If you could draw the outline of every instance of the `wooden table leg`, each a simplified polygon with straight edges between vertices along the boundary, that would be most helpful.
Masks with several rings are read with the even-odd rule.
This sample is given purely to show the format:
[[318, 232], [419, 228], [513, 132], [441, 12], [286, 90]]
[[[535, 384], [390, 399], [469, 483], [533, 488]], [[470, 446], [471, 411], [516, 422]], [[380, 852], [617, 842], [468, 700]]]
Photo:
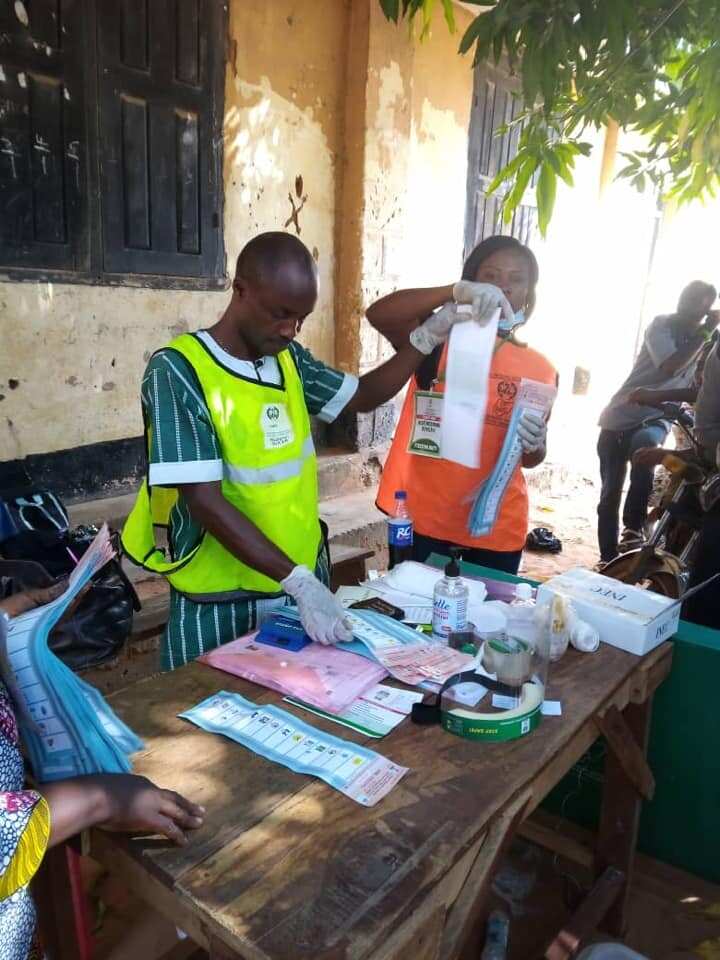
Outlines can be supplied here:
[[623, 874], [609, 867], [596, 882], [593, 888], [570, 919], [566, 922], [543, 954], [544, 960], [569, 960], [574, 957], [585, 940], [592, 934], [612, 908], [622, 894], [624, 879]]
[[[640, 794], [626, 773], [618, 756], [609, 746], [605, 764], [604, 786], [600, 821], [595, 854], [595, 874], [599, 879], [611, 866], [624, 875], [623, 889], [608, 914], [603, 925], [611, 934], [619, 938], [624, 934], [626, 922], [626, 910], [632, 874], [642, 800]], [[652, 695], [642, 703], [627, 705], [623, 715], [634, 741], [646, 757], [652, 707]]]
[[78, 855], [70, 842], [55, 847], [47, 852], [31, 887], [37, 909], [40, 933], [45, 952], [49, 960], [92, 960], [92, 943], [88, 910], [80, 876]]
[[475, 861], [471, 867], [459, 896], [448, 912], [440, 944], [439, 959], [444, 960], [467, 956], [467, 950], [475, 954], [474, 945], [469, 942], [476, 926], [481, 917], [495, 872], [516, 831], [517, 827], [522, 821], [527, 806], [530, 801], [530, 795], [526, 793], [514, 800], [507, 809], [490, 824], [487, 835]]

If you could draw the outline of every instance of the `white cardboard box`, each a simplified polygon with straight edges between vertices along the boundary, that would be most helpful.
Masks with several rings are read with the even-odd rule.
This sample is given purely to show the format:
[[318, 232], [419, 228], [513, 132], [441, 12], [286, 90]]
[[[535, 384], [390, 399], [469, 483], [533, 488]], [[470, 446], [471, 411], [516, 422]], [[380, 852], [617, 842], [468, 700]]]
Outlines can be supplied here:
[[598, 630], [601, 641], [638, 655], [643, 655], [674, 635], [679, 624], [680, 603], [655, 593], [622, 583], [612, 578], [581, 568], [575, 568], [553, 578], [540, 585], [537, 592], [538, 605], [554, 593], [570, 599], [578, 615]]

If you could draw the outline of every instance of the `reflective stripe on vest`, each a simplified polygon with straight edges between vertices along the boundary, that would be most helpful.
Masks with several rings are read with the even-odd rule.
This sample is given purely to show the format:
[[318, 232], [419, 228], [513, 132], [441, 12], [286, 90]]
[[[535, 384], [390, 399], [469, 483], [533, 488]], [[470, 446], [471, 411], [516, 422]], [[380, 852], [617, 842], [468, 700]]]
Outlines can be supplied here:
[[[408, 452], [415, 411], [416, 379], [411, 380], [396, 429], [394, 438], [383, 469], [377, 500], [378, 507], [388, 515], [393, 511], [395, 490], [405, 489], [407, 493], [407, 505], [417, 533], [471, 548], [508, 552], [522, 549], [527, 534], [528, 508], [527, 490], [521, 468], [517, 468], [508, 486], [493, 531], [486, 536], [474, 537], [468, 532], [467, 521], [474, 497], [481, 483], [490, 473], [500, 453], [512, 411], [514, 397], [521, 378], [527, 378], [555, 385], [556, 371], [545, 357], [529, 348], [506, 341], [495, 352], [492, 362], [479, 468], [472, 469], [444, 459], [419, 456]], [[446, 347], [440, 362], [439, 381], [433, 389], [443, 394]]]
[[307, 459], [315, 456], [315, 449], [312, 436], [308, 436], [304, 442], [300, 457], [276, 465], [257, 468], [243, 467], [233, 464], [224, 463], [224, 474], [227, 479], [236, 483], [249, 484], [266, 484], [288, 479], [299, 476]]
[[[169, 348], [181, 354], [192, 366], [208, 407], [224, 462], [222, 486], [223, 496], [256, 526], [295, 563], [314, 568], [321, 539], [318, 510], [317, 463], [301, 379], [288, 349], [277, 356], [282, 382], [280, 386], [248, 380], [223, 367], [196, 337], [185, 333], [171, 343]], [[168, 578], [171, 584], [186, 596], [200, 600], [224, 600], [251, 595], [281, 593], [281, 585], [234, 556], [206, 531], [185, 557], [169, 560], [155, 541], [154, 526], [168, 526], [170, 514], [179, 494], [175, 488], [149, 487], [145, 481], [123, 530], [122, 541], [126, 553], [137, 563]], [[148, 440], [152, 428], [148, 423]]]

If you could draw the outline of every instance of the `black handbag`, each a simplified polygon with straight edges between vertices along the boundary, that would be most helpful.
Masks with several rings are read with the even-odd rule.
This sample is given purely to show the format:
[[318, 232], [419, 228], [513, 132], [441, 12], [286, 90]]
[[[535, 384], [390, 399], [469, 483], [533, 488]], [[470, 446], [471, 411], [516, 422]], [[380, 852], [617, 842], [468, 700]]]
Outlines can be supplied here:
[[[113, 559], [95, 575], [88, 589], [68, 618], [62, 620], [50, 633], [49, 647], [67, 666], [77, 671], [97, 666], [117, 655], [131, 633], [133, 612], [141, 609], [139, 598], [117, 559]], [[48, 586], [61, 577], [67, 576], [92, 542], [97, 530], [91, 527], [79, 527], [72, 531], [26, 530], [3, 541], [0, 545], [0, 576], [13, 592], [33, 587]]]

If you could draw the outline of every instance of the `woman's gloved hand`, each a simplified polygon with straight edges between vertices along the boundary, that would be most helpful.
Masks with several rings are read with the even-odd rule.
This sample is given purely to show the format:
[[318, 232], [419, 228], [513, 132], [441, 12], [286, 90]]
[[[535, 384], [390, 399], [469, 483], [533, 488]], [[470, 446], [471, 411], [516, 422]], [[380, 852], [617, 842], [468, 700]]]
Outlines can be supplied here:
[[411, 344], [420, 352], [427, 355], [431, 353], [434, 348], [444, 343], [448, 336], [452, 327], [456, 323], [470, 319], [470, 315], [459, 312], [456, 303], [449, 302], [445, 304], [437, 311], [429, 316], [424, 322], [410, 333], [409, 338]]
[[281, 583], [283, 590], [296, 601], [301, 622], [306, 632], [312, 640], [327, 645], [331, 645], [340, 642], [348, 642], [352, 640], [352, 633], [343, 608], [331, 591], [305, 566], [297, 565]]
[[479, 323], [483, 325], [489, 321], [496, 309], [500, 308], [503, 317], [511, 323], [514, 319], [514, 311], [508, 300], [500, 289], [492, 284], [461, 280], [453, 286], [453, 298], [457, 304], [470, 304], [472, 308], [472, 317]]
[[546, 443], [547, 425], [544, 415], [531, 410], [524, 410], [520, 416], [517, 429], [524, 453], [534, 453], [544, 448]]

